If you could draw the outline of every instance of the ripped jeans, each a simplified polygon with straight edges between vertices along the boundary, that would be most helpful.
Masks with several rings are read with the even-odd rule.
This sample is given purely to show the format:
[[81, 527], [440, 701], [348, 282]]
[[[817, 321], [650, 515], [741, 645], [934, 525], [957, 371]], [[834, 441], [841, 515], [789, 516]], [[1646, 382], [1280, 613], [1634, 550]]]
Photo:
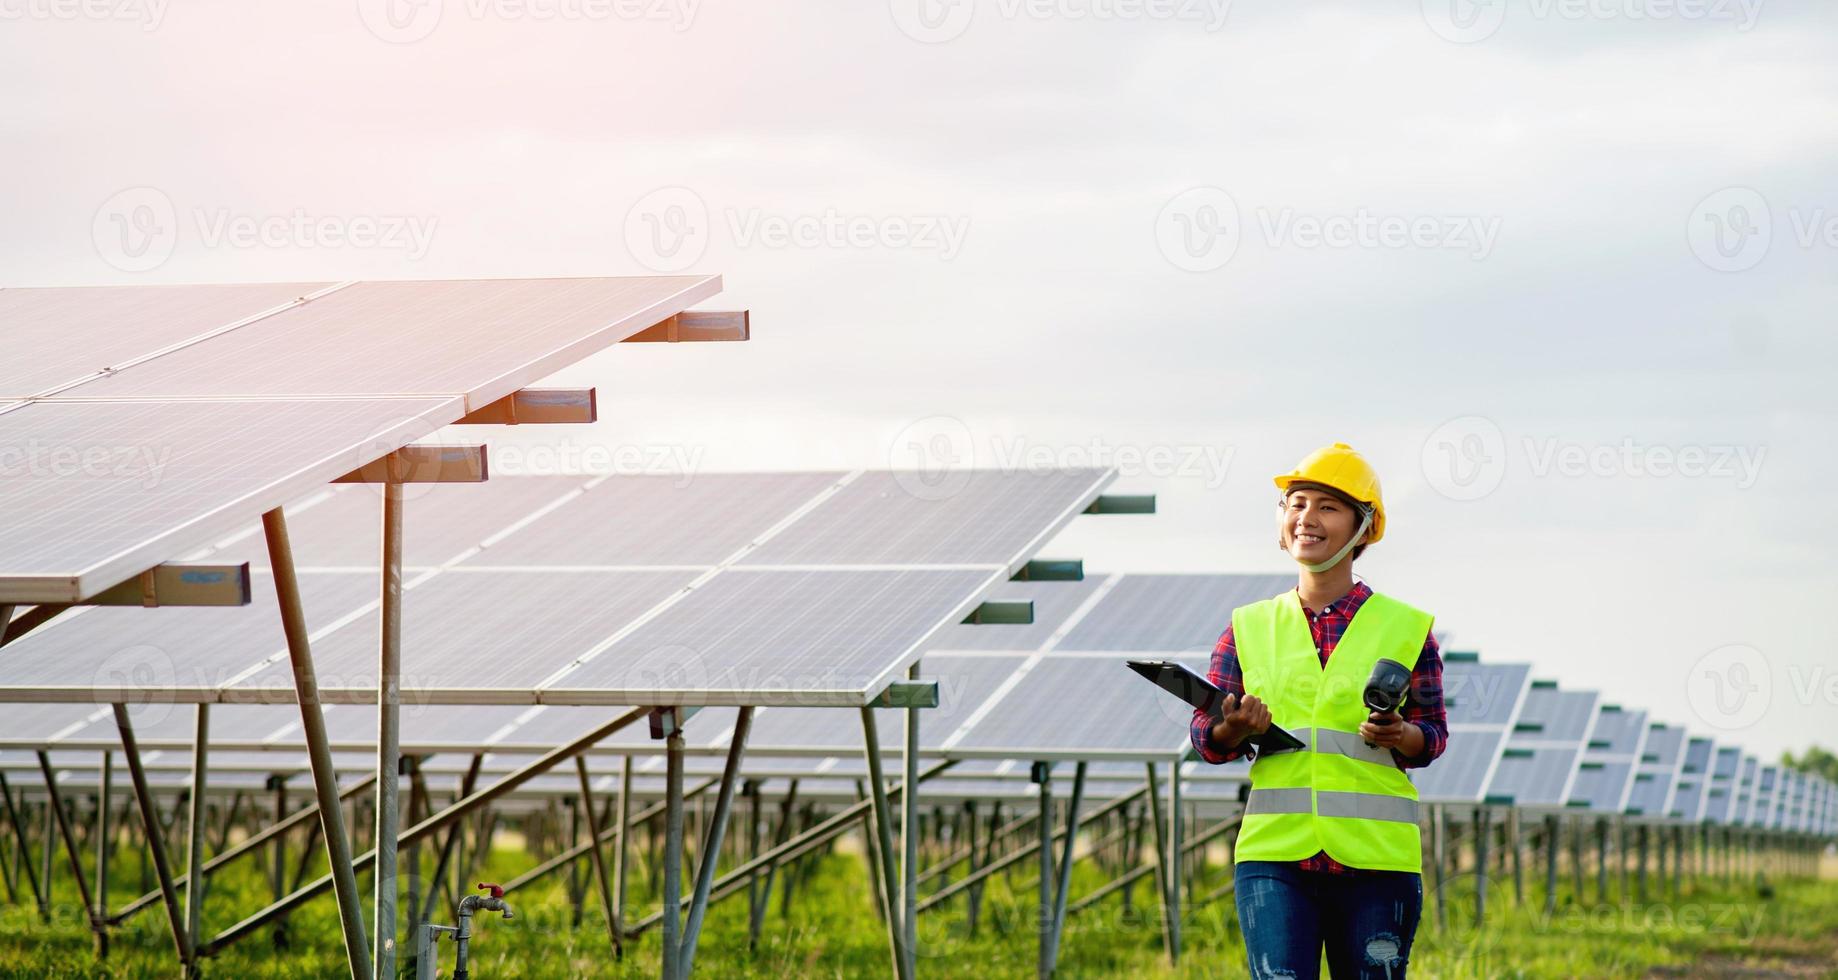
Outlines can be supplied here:
[[1318, 978], [1324, 943], [1331, 977], [1336, 979], [1365, 978], [1400, 980], [1406, 976], [1406, 965], [1422, 907], [1421, 875], [1409, 872], [1367, 871], [1351, 874], [1303, 871], [1294, 862], [1242, 861], [1235, 866], [1235, 900], [1253, 980], [1277, 978]]

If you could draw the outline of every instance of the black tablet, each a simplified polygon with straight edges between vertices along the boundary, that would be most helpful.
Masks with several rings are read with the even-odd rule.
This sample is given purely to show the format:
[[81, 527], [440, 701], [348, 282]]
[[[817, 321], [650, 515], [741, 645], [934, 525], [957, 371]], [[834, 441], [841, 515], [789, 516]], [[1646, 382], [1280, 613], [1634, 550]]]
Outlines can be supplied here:
[[[1217, 716], [1220, 702], [1224, 694], [1205, 677], [1184, 664], [1172, 661], [1131, 660], [1126, 663], [1134, 671], [1192, 706]], [[1305, 749], [1304, 743], [1277, 725], [1271, 724], [1265, 732], [1251, 735], [1246, 740], [1264, 754]]]

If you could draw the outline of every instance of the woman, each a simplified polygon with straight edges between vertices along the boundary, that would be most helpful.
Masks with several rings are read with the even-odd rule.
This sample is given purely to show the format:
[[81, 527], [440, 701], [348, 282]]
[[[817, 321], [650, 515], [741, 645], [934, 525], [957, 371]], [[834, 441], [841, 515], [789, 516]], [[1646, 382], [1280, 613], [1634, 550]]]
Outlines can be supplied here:
[[[1441, 662], [1429, 615], [1353, 581], [1352, 562], [1384, 535], [1385, 517], [1378, 476], [1365, 460], [1344, 443], [1310, 453], [1292, 472], [1274, 478], [1281, 493], [1278, 516], [1279, 545], [1301, 566], [1296, 590], [1236, 609], [1214, 652], [1209, 679], [1227, 693], [1219, 715], [1195, 711], [1191, 740], [1202, 758], [1214, 764], [1251, 756], [1251, 789], [1235, 850], [1236, 903], [1252, 977], [1317, 977], [1324, 945], [1332, 977], [1403, 978], [1422, 903], [1420, 838], [1415, 790], [1404, 770], [1432, 763], [1446, 746], [1447, 729], [1441, 694]], [[1365, 681], [1380, 658], [1394, 659], [1412, 670], [1411, 686], [1401, 712], [1371, 713], [1362, 702]], [[1244, 740], [1275, 723], [1306, 741], [1307, 749], [1261, 756]]]

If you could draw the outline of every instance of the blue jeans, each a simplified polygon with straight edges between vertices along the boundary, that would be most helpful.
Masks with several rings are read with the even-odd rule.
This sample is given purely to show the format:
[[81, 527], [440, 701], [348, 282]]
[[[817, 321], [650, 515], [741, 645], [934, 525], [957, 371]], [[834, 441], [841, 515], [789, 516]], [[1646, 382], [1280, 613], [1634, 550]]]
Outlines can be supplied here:
[[1352, 875], [1303, 871], [1293, 862], [1243, 861], [1235, 866], [1235, 895], [1240, 926], [1245, 941], [1252, 980], [1275, 978], [1317, 978], [1324, 943], [1331, 977], [1339, 980], [1355, 977], [1400, 980], [1406, 976], [1406, 965], [1422, 907], [1421, 875], [1412, 872], [1364, 871]]

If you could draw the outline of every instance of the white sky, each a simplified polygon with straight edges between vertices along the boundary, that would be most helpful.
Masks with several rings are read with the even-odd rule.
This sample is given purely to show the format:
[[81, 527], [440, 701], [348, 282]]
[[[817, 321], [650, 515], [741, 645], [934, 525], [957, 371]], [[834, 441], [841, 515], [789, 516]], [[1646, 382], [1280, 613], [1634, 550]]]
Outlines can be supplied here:
[[[1828, 735], [1838, 714], [1838, 664], [1824, 619], [1834, 587], [1838, 342], [1832, 329], [1838, 226], [1838, 8], [1817, 0], [1555, 0], [1291, 3], [1164, 0], [907, 0], [831, 3], [426, 0], [391, 11], [363, 1], [254, 5], [216, 0], [0, 0], [0, 174], [8, 179], [0, 253], [9, 284], [636, 274], [678, 263], [726, 277], [720, 308], [751, 308], [756, 339], [749, 343], [609, 350], [557, 379], [599, 385], [604, 423], [566, 434], [579, 463], [615, 447], [703, 470], [911, 465], [915, 433], [988, 466], [1023, 448], [1069, 463], [1159, 451], [1161, 466], [1130, 465], [1117, 490], [1158, 493], [1154, 519], [1082, 519], [1046, 551], [1103, 571], [1286, 571], [1270, 540], [1270, 475], [1337, 438], [1364, 450], [1384, 474], [1392, 531], [1358, 566], [1372, 585], [1436, 612], [1458, 647], [1535, 663], [1539, 673], [1774, 756]], [[1424, 226], [1426, 243], [1317, 245], [1307, 235], [1366, 219]], [[798, 244], [769, 237], [834, 214], [861, 227]], [[658, 226], [692, 232], [669, 257], [649, 245]], [[525, 429], [497, 439], [500, 449], [558, 434]], [[237, 243], [235, 228], [273, 232], [271, 243]]]

